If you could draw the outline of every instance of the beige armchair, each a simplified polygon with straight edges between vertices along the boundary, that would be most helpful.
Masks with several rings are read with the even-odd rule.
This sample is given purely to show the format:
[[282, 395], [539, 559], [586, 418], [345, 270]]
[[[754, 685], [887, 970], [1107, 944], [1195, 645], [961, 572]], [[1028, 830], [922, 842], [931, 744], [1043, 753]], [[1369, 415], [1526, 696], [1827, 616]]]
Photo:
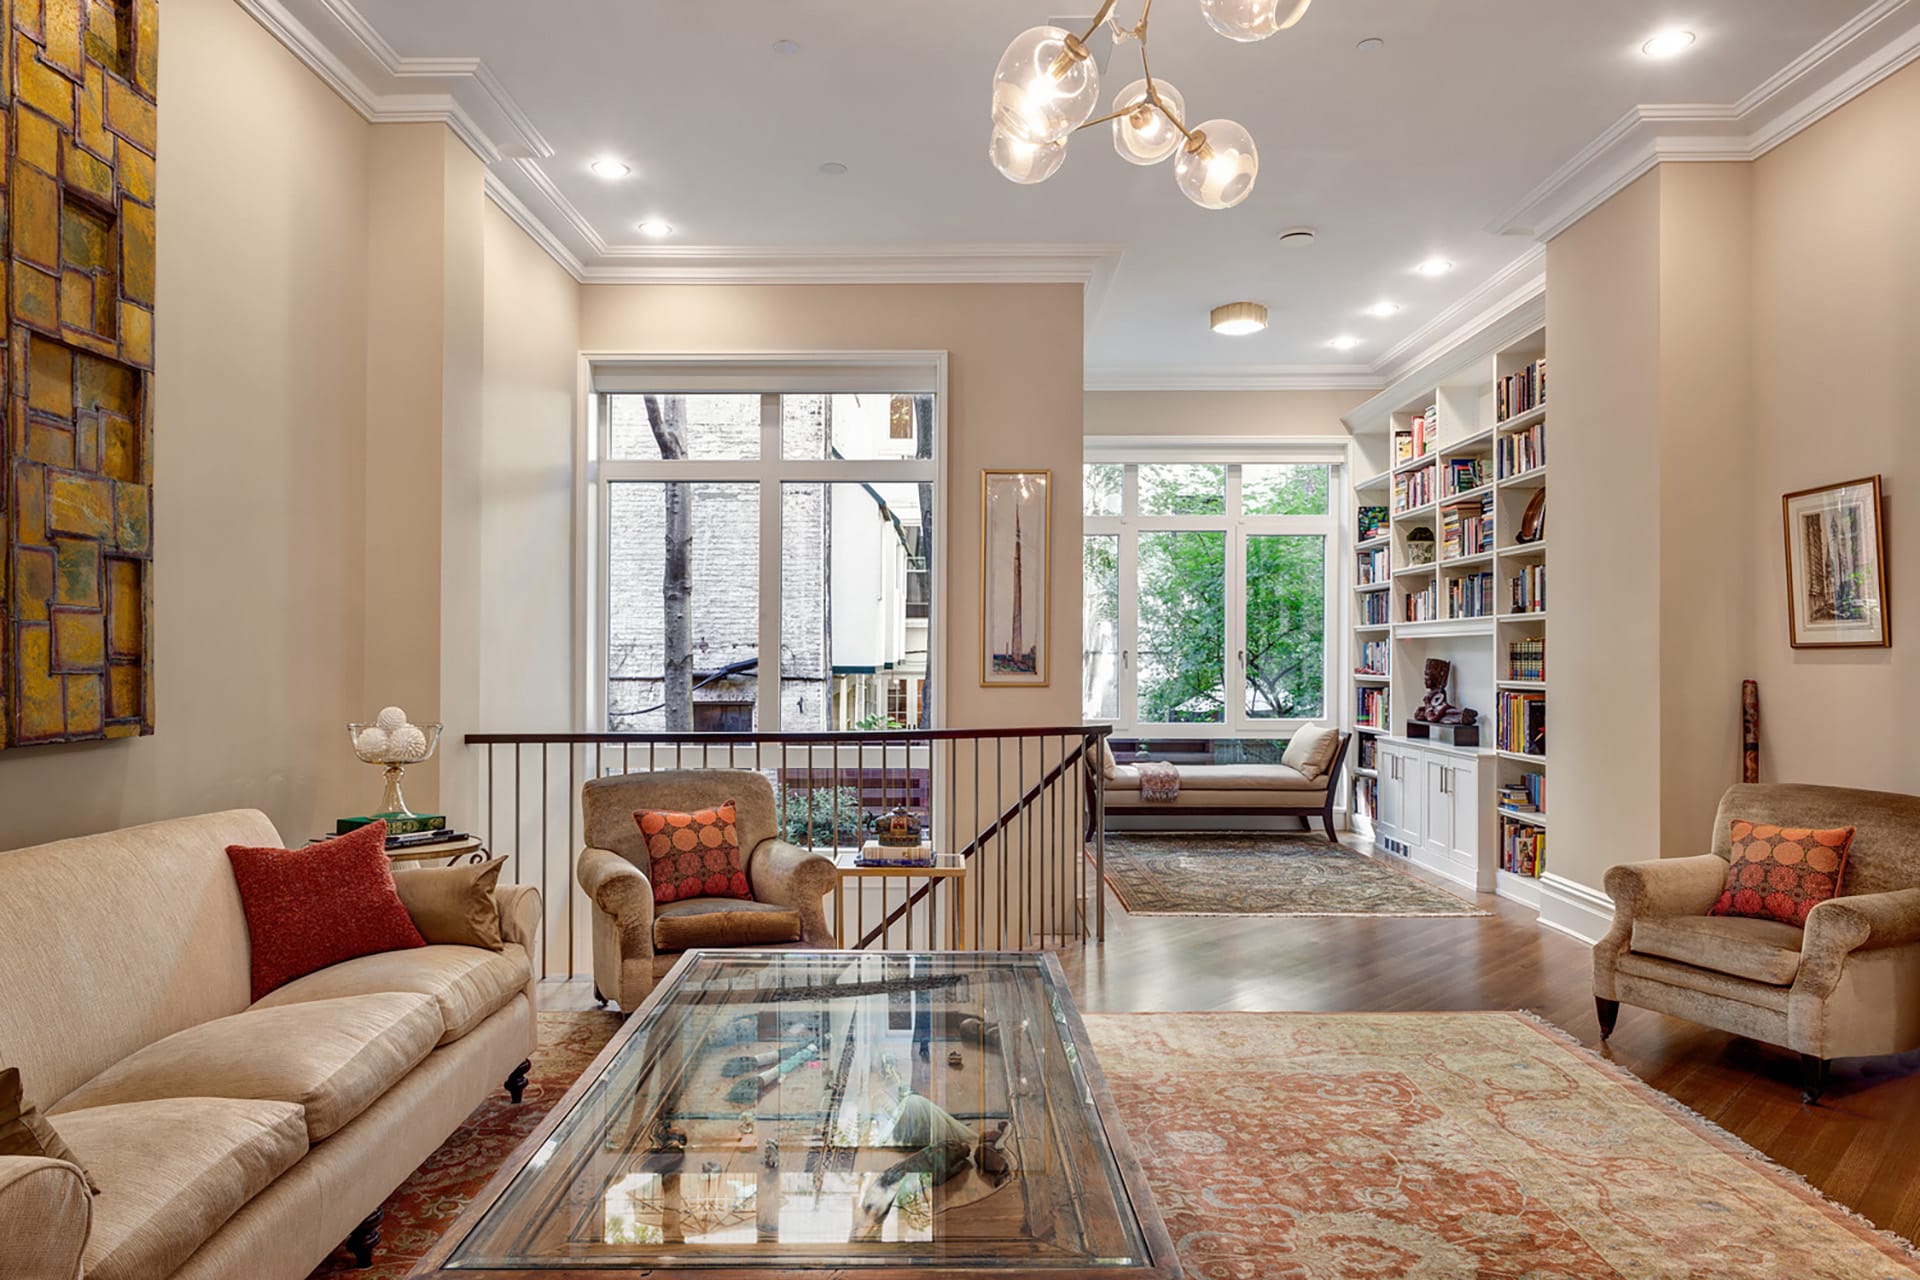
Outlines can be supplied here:
[[[742, 770], [677, 770], [590, 779], [582, 789], [585, 846], [575, 872], [592, 905], [592, 946], [596, 997], [632, 1012], [684, 951], [702, 947], [827, 948], [834, 945], [822, 903], [838, 877], [832, 859], [777, 839], [773, 786], [763, 774]], [[739, 839], [754, 900], [690, 898], [656, 907], [647, 874], [649, 859], [634, 814], [647, 809], [690, 812], [729, 801], [736, 801]]]
[[[1621, 1002], [1678, 1016], [1800, 1053], [1805, 1100], [1815, 1102], [1825, 1087], [1828, 1063], [1836, 1058], [1902, 1053], [1920, 1047], [1920, 796], [1806, 785], [1755, 784], [1732, 786], [1721, 801], [1708, 854], [1612, 866], [1604, 884], [1616, 907], [1613, 928], [1595, 948], [1595, 1001], [1602, 1039], [1612, 1035]], [[1734, 818], [1794, 827], [1857, 827], [1838, 897], [1814, 907], [1804, 929], [1772, 921], [1706, 915], [1724, 886]]]

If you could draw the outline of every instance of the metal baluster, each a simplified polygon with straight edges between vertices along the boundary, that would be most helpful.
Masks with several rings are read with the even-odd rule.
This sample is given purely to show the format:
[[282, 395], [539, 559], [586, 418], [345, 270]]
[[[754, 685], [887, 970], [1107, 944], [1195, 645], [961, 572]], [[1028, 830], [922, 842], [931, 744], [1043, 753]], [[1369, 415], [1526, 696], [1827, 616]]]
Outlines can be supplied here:
[[1006, 919], [1007, 909], [1006, 854], [1004, 838], [1005, 828], [1000, 819], [1005, 812], [1003, 790], [1003, 766], [1004, 738], [995, 737], [995, 795], [996, 799], [993, 812], [995, 832], [994, 841], [996, 872], [999, 900], [996, 914], [997, 950], [1006, 950]]
[[1094, 890], [1096, 897], [1097, 940], [1104, 943], [1106, 931], [1105, 925], [1106, 909], [1105, 900], [1106, 882], [1104, 873], [1105, 859], [1106, 814], [1104, 800], [1106, 782], [1103, 757], [1102, 767], [1095, 772], [1096, 815], [1095, 820], [1096, 848], [1096, 872]]
[[1019, 861], [1021, 890], [1019, 896], [1018, 949], [1025, 950], [1031, 935], [1029, 919], [1032, 888], [1030, 835], [1031, 831], [1029, 805], [1026, 797], [1024, 755], [1026, 738], [1023, 734], [1016, 739], [1016, 802], [1019, 825]]
[[[486, 843], [490, 851], [497, 853], [497, 842], [495, 836], [495, 804], [494, 763], [497, 744], [488, 744], [487, 750], [486, 785]], [[518, 866], [513, 866], [514, 878], [518, 883]]]

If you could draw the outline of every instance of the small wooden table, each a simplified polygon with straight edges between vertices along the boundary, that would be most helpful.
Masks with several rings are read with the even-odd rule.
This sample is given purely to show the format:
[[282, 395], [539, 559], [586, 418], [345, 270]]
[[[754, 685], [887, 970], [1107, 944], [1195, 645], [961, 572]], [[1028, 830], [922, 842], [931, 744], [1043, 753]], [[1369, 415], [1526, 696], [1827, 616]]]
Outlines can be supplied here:
[[487, 861], [488, 853], [483, 841], [476, 837], [469, 836], [463, 839], [387, 850], [388, 859], [395, 864], [429, 862], [445, 858], [445, 866], [453, 866], [463, 861], [478, 863]]
[[[968, 950], [965, 918], [967, 864], [957, 855], [938, 855], [930, 866], [871, 866], [859, 864], [857, 851], [842, 851], [833, 856], [838, 876], [834, 893], [834, 935], [840, 946], [858, 945], [857, 937], [850, 944], [845, 935], [845, 885], [848, 880], [869, 877], [908, 880], [907, 893], [911, 896], [911, 879], [924, 878], [930, 882], [929, 900], [936, 896], [931, 887], [935, 882], [946, 881], [950, 886], [948, 913], [948, 950]], [[858, 906], [857, 929], [864, 934], [864, 899]], [[886, 899], [883, 883], [881, 916], [885, 919]]]

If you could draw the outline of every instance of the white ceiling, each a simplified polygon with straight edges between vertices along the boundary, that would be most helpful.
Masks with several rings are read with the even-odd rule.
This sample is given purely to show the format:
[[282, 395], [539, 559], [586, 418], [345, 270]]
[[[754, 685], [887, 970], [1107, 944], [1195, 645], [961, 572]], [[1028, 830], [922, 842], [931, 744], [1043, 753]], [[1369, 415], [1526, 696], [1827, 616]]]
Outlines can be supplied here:
[[[1723, 104], [1641, 115], [1646, 129], [1682, 116], [1710, 133], [1750, 128], [1742, 111], [1769, 90], [1801, 91], [1859, 47], [1834, 35], [1909, 8], [1907, 0], [1349, 0], [1318, 0], [1299, 27], [1256, 45], [1235, 45], [1209, 32], [1194, 0], [1160, 0], [1151, 25], [1155, 73], [1184, 92], [1193, 121], [1223, 115], [1248, 125], [1260, 146], [1261, 179], [1248, 202], [1224, 213], [1199, 210], [1175, 190], [1170, 165], [1142, 170], [1115, 156], [1104, 126], [1077, 136], [1062, 172], [1042, 186], [1019, 187], [999, 177], [986, 160], [988, 79], [1003, 47], [1018, 31], [1064, 12], [1091, 12], [1093, 0], [669, 0], [354, 0], [240, 0], [293, 43], [317, 38], [347, 80], [373, 87], [388, 119], [443, 89], [497, 157], [490, 171], [591, 279], [601, 269], [776, 261], [1021, 255], [1072, 274], [1098, 262], [1086, 347], [1091, 380], [1132, 372], [1220, 380], [1278, 370], [1305, 381], [1365, 380], [1538, 267], [1535, 237], [1493, 230], [1544, 231], [1538, 188], [1641, 104]], [[1218, 338], [1205, 325], [1210, 306], [1244, 297], [1270, 306], [1272, 328], [1251, 338]], [[1689, 55], [1657, 63], [1638, 50], [1650, 33], [1670, 25], [1699, 34]], [[1102, 101], [1137, 74], [1137, 48], [1122, 44], [1109, 64]], [[609, 184], [586, 170], [599, 155], [630, 163], [633, 177]], [[1311, 248], [1282, 248], [1276, 233], [1299, 224], [1319, 230]], [[666, 243], [644, 239], [634, 224], [654, 216], [676, 228]], [[1410, 272], [1429, 254], [1458, 264], [1439, 281]], [[1361, 314], [1382, 298], [1404, 304], [1391, 320]], [[1574, 197], [1581, 178], [1570, 171], [1549, 195]], [[1364, 340], [1347, 354], [1326, 345], [1342, 332]], [[849, 166], [843, 177], [822, 175], [825, 161]], [[1355, 47], [1366, 36], [1386, 41], [1377, 53]]]

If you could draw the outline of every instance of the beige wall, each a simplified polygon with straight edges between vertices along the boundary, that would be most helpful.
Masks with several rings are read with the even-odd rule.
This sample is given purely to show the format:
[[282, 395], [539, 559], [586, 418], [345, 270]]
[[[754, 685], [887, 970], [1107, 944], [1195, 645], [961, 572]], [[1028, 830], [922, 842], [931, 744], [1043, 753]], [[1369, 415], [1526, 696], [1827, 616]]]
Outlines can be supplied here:
[[[582, 289], [580, 342], [588, 352], [629, 353], [895, 349], [949, 351], [946, 553], [947, 721], [953, 726], [1077, 724], [1080, 639], [1080, 471], [1082, 455], [1082, 288], [1074, 285], [820, 286], [589, 286]], [[1050, 621], [1054, 663], [1050, 687], [1036, 691], [980, 688], [980, 472], [986, 469], [1051, 469], [1054, 476]]]
[[1658, 572], [1660, 545], [1658, 445], [1661, 170], [1636, 183], [1554, 240], [1548, 247], [1548, 324], [1553, 402], [1549, 528], [1553, 581], [1547, 631], [1553, 693], [1549, 710], [1550, 873], [1596, 888], [1610, 863], [1659, 853], [1660, 702]]
[[[1742, 530], [1753, 600], [1749, 615], [1762, 710], [1762, 777], [1920, 793], [1920, 477], [1920, 164], [1920, 65], [1915, 63], [1753, 164], [1754, 394], [1746, 447], [1751, 475]], [[1877, 473], [1885, 478], [1893, 648], [1866, 650], [1794, 650], [1788, 644], [1781, 500], [1783, 493]]]
[[1345, 437], [1350, 435], [1341, 418], [1373, 393], [1363, 391], [1088, 391], [1083, 399], [1086, 436], [1150, 436]]
[[368, 126], [230, 0], [168, 0], [161, 52], [164, 109], [160, 113], [155, 495], [156, 736], [113, 744], [11, 751], [0, 757], [0, 848], [169, 816], [236, 806], [263, 807], [289, 840], [307, 836], [350, 801], [372, 802], [376, 777], [350, 757], [343, 725], [362, 688], [363, 388]]

